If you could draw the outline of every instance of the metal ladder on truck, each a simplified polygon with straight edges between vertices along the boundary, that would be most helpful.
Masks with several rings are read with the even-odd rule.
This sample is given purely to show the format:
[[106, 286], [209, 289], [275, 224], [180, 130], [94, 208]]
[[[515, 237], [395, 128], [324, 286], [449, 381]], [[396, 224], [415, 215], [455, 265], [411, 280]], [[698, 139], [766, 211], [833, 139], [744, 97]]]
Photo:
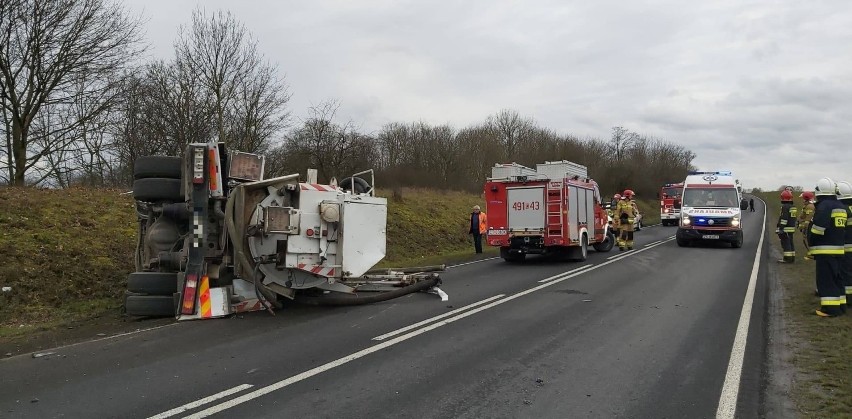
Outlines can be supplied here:
[[[562, 181], [548, 181], [546, 191], [546, 216], [547, 220], [546, 225], [546, 231], [547, 245], [556, 244], [563, 244], [564, 236], [564, 227], [562, 209], [562, 205], [564, 197], [564, 185]], [[550, 240], [558, 240], [558, 242], [554, 242]]]

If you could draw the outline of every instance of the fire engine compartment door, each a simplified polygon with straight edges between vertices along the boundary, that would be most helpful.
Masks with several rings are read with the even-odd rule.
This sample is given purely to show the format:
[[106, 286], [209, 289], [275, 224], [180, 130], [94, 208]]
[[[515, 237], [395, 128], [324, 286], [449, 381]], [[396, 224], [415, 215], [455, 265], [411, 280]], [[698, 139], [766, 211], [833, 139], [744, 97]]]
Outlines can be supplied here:
[[[580, 228], [586, 227], [590, 235], [594, 235], [594, 205], [595, 199], [593, 190], [569, 185], [568, 188], [567, 198], [569, 233], [569, 239], [573, 242], [579, 241], [580, 237]], [[589, 236], [589, 241], [593, 238]]]
[[507, 195], [508, 227], [510, 231], [518, 232], [531, 231], [539, 232], [544, 230], [545, 226], [546, 215], [545, 189], [543, 185], [542, 186], [530, 187], [507, 188]]

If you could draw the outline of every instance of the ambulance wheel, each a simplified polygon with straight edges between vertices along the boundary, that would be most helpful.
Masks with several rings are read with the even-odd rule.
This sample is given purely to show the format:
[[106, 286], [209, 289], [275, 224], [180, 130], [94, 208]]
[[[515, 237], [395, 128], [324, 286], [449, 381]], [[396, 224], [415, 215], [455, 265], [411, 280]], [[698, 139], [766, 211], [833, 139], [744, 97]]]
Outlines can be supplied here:
[[614, 246], [616, 239], [614, 234], [610, 231], [608, 231], [603, 242], [593, 244], [593, 248], [598, 252], [607, 252], [611, 251]]
[[147, 202], [160, 202], [164, 201], [171, 202], [184, 202], [184, 196], [181, 192], [181, 179], [157, 178], [145, 178], [143, 179], [137, 179], [133, 184], [133, 195], [136, 200]]
[[680, 247], [689, 247], [691, 243], [689, 240], [681, 238], [676, 238], [677, 245]]
[[731, 242], [731, 247], [734, 248], [741, 248], [743, 244], [743, 240], [742, 237], [741, 237], [736, 240]]
[[581, 262], [586, 260], [588, 255], [588, 238], [586, 234], [583, 234], [581, 238], [581, 242], [580, 246], [575, 247], [571, 248], [569, 257], [571, 260]]
[[181, 179], [182, 163], [181, 158], [168, 156], [143, 156], [136, 159], [134, 163], [134, 179], [153, 178], [162, 178]]
[[145, 295], [133, 294], [127, 294], [125, 301], [125, 311], [127, 315], [133, 316], [156, 317], [174, 317], [176, 310], [175, 300], [172, 296]]
[[135, 272], [128, 275], [128, 279], [127, 290], [132, 293], [138, 293], [154, 295], [167, 296], [171, 297], [177, 290], [177, 273], [159, 272]]

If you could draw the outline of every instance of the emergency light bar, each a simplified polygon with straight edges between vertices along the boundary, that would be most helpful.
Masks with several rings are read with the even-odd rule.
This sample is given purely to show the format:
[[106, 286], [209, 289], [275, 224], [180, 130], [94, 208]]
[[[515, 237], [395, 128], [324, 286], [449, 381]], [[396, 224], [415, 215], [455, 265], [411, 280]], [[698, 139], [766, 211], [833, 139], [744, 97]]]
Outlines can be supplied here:
[[691, 175], [717, 175], [728, 176], [732, 176], [732, 172], [730, 171], [689, 171], [688, 174]]

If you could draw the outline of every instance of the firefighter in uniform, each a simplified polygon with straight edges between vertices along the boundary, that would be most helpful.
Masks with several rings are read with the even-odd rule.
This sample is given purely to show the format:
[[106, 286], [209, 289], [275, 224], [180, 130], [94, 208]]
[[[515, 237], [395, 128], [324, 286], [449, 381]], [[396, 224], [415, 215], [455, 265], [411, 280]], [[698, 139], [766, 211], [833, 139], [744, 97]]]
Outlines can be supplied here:
[[822, 178], [817, 183], [815, 193], [817, 201], [813, 218], [808, 234], [809, 253], [814, 257], [816, 268], [816, 281], [817, 289], [820, 299], [820, 308], [815, 311], [817, 315], [823, 317], [832, 317], [842, 314], [845, 310], [843, 303], [845, 294], [842, 282], [841, 264], [844, 258], [845, 250], [845, 230], [847, 222], [847, 210], [836, 196], [837, 184], [829, 178]]
[[620, 194], [617, 193], [613, 195], [613, 198], [610, 204], [610, 208], [607, 209], [607, 213], [612, 219], [612, 227], [618, 232], [617, 237], [618, 235], [617, 241], [620, 242], [620, 221], [618, 217], [616, 217], [616, 209], [621, 198]]
[[781, 210], [779, 219], [776, 226], [776, 233], [780, 240], [783, 251], [783, 259], [779, 260], [780, 263], [794, 263], [796, 254], [794, 246], [793, 237], [796, 230], [796, 224], [797, 220], [796, 216], [797, 210], [793, 203], [793, 196], [790, 191], [785, 190], [780, 193], [781, 205]]
[[846, 207], [847, 215], [847, 222], [845, 230], [845, 248], [844, 257], [841, 270], [843, 274], [843, 285], [845, 290], [844, 297], [848, 308], [849, 301], [852, 301], [852, 184], [846, 181], [842, 181], [838, 183], [838, 192], [841, 203]]
[[[810, 227], [810, 224], [815, 210], [814, 201], [814, 193], [812, 192], [806, 191], [799, 195], [803, 201], [803, 205], [802, 209], [799, 213], [797, 224], [799, 230], [803, 235], [802, 239], [806, 250], [808, 249], [807, 237], [807, 233]], [[804, 260], [813, 260], [813, 258], [809, 255], [804, 256]]]
[[616, 209], [616, 214], [619, 219], [620, 230], [619, 243], [619, 248], [621, 251], [633, 249], [633, 240], [635, 216], [636, 216], [634, 206], [630, 201], [634, 194], [632, 190], [628, 189], [623, 192], [623, 193]]

